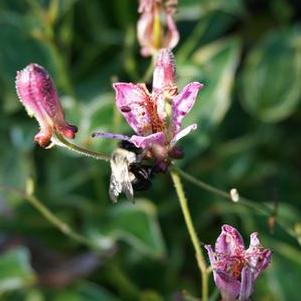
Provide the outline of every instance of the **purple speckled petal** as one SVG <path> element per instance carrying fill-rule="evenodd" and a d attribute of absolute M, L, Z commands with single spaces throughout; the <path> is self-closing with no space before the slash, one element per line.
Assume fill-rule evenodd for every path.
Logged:
<path fill-rule="evenodd" d="M 92 137 L 95 138 L 104 138 L 120 140 L 124 140 L 129 141 L 130 139 L 130 137 L 125 135 L 112 133 L 102 132 L 94 132 L 93 134 L 92 132 Z"/>
<path fill-rule="evenodd" d="M 185 86 L 181 92 L 175 97 L 174 98 L 172 102 L 172 127 L 173 133 L 174 135 L 178 133 L 181 127 L 182 121 L 183 119 L 186 115 L 191 109 L 195 102 L 198 92 L 203 86 L 203 85 L 197 82 L 193 82 Z"/>
<path fill-rule="evenodd" d="M 151 120 L 147 106 L 151 101 L 150 98 L 151 97 L 145 85 L 146 84 L 120 83 L 114 83 L 113 86 L 116 92 L 116 104 L 120 112 L 124 116 L 128 123 L 134 130 L 138 134 L 143 136 L 148 135 L 152 133 L 152 125 Z"/>
<path fill-rule="evenodd" d="M 168 14 L 166 15 L 167 33 L 164 42 L 164 47 L 168 47 L 168 48 L 172 49 L 178 44 L 180 37 L 179 32 L 177 29 L 176 24 L 172 16 L 172 14 Z"/>
<path fill-rule="evenodd" d="M 241 276 L 241 283 L 240 287 L 239 300 L 242 301 L 247 301 L 251 295 L 253 290 L 253 276 L 251 271 L 249 267 L 245 267 L 242 269 Z"/>
<path fill-rule="evenodd" d="M 213 250 L 211 245 L 206 245 L 204 246 L 207 251 L 210 262 L 211 265 L 214 270 L 217 261 L 216 258 L 215 252 Z"/>
<path fill-rule="evenodd" d="M 215 283 L 221 294 L 222 298 L 223 301 L 235 301 L 238 296 L 240 292 L 240 282 L 223 271 L 216 269 L 213 270 L 214 279 Z"/>
<path fill-rule="evenodd" d="M 197 129 L 197 124 L 190 124 L 192 125 L 188 126 L 176 134 L 173 138 L 170 143 L 171 146 L 174 146 L 177 142 L 177 141 L 181 139 L 187 135 L 192 131 Z"/>
<path fill-rule="evenodd" d="M 266 269 L 270 262 L 272 253 L 271 250 L 263 248 L 258 237 L 258 233 L 255 232 L 250 235 L 250 244 L 249 248 L 245 252 L 248 259 L 248 265 L 252 267 L 252 271 L 254 276 L 254 280 L 261 274 L 264 269 Z"/>
<path fill-rule="evenodd" d="M 244 252 L 244 245 L 243 240 L 239 232 L 233 227 L 229 225 L 223 225 L 222 228 L 222 232 L 218 238 L 217 239 L 215 246 L 215 250 L 216 252 L 224 255 L 233 256 L 237 256 L 241 255 L 242 252 Z"/>
<path fill-rule="evenodd" d="M 157 112 L 161 120 L 164 120 L 166 116 L 166 99 L 171 99 L 177 92 L 177 87 L 175 81 L 175 61 L 174 56 L 170 49 L 161 49 L 158 54 L 156 59 L 155 68 L 153 74 L 153 86 L 152 93 L 154 100 L 155 98 L 157 108 Z"/>
<path fill-rule="evenodd" d="M 164 145 L 165 141 L 166 141 L 165 134 L 162 132 L 158 132 L 144 137 L 142 136 L 138 136 L 134 135 L 131 137 L 129 141 L 133 143 L 136 147 L 141 148 L 148 148 L 155 144 Z"/>
<path fill-rule="evenodd" d="M 175 71 L 176 73 L 175 66 L 175 59 L 173 54 L 170 49 L 161 49 L 158 54 L 156 59 L 155 68 L 153 74 L 153 91 L 155 94 L 159 93 L 164 90 L 172 88 L 175 89 Z"/>
<path fill-rule="evenodd" d="M 215 254 L 210 246 L 205 246 L 208 252 L 211 265 L 213 269 L 214 279 L 217 287 L 220 291 L 222 296 L 222 301 L 233 301 L 237 299 L 241 301 L 248 301 L 252 293 L 255 280 L 268 265 L 271 258 L 271 250 L 263 248 L 258 237 L 258 233 L 252 233 L 250 237 L 250 244 L 249 249 L 245 250 L 242 237 L 238 231 L 233 227 L 229 225 L 222 225 L 222 231 L 217 240 L 215 246 Z"/>

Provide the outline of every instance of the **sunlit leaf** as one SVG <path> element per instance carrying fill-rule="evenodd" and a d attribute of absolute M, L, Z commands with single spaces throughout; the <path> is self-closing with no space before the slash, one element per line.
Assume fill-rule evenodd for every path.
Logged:
<path fill-rule="evenodd" d="M 244 6 L 243 1 L 239 0 L 231 0 L 227 1 L 221 0 L 206 0 L 202 1 L 188 0 L 184 0 L 180 2 L 179 18 L 187 20 L 188 19 L 198 19 L 203 16 L 213 11 L 222 11 L 229 14 L 237 15 L 241 15 L 244 11 Z"/>
<path fill-rule="evenodd" d="M 99 234 L 93 231 L 92 238 L 96 240 L 100 239 L 103 243 L 106 237 L 116 240 L 121 240 L 126 242 L 139 251 L 153 257 L 160 257 L 164 255 L 165 251 L 164 241 L 163 240 L 159 225 L 158 225 L 156 209 L 154 204 L 145 200 L 137 199 L 135 204 L 127 202 L 122 203 L 121 201 L 109 210 L 106 222 L 106 229 L 99 229 Z"/>
<path fill-rule="evenodd" d="M 244 65 L 242 76 L 241 91 L 241 101 L 246 110 L 251 114 L 264 121 L 271 122 L 276 122 L 284 119 L 294 112 L 300 102 L 301 92 L 300 76 L 301 74 L 301 57 L 300 52 L 301 46 L 301 32 L 299 28 L 294 28 L 278 32 L 272 32 L 265 36 L 262 40 L 249 54 Z"/>
<path fill-rule="evenodd" d="M 185 150 L 186 155 L 185 158 L 186 160 L 195 155 L 209 145 L 209 138 L 207 133 L 222 121 L 231 104 L 232 98 L 232 91 L 237 65 L 239 61 L 240 45 L 239 41 L 235 38 L 230 39 L 220 40 L 205 46 L 196 51 L 192 57 L 191 62 L 184 63 L 177 66 L 177 70 L 179 87 L 182 87 L 189 82 L 194 81 L 198 81 L 204 84 L 204 88 L 199 93 L 196 103 L 191 111 L 184 121 L 186 125 L 196 122 L 198 123 L 198 130 L 184 139 L 183 142 L 191 146 Z"/>

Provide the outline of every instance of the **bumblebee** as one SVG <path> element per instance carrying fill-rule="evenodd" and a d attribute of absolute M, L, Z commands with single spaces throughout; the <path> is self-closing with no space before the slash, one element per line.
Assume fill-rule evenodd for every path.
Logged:
<path fill-rule="evenodd" d="M 122 140 L 120 143 L 118 148 L 112 153 L 110 162 L 111 168 L 111 174 L 109 192 L 110 197 L 113 202 L 117 202 L 118 195 L 123 192 L 129 200 L 133 201 L 134 197 L 134 190 L 137 191 L 146 190 L 150 187 L 152 183 L 151 181 L 154 174 L 154 170 L 152 166 L 142 163 L 144 156 L 143 150 L 137 147 L 129 141 Z"/>

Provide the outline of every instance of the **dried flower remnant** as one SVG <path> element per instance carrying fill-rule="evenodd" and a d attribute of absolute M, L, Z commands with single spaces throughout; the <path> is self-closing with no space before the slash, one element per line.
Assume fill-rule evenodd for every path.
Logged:
<path fill-rule="evenodd" d="M 179 33 L 176 26 L 173 16 L 175 12 L 177 4 L 177 0 L 140 0 L 139 8 L 138 11 L 141 15 L 138 21 L 137 26 L 137 32 L 138 40 L 141 46 L 141 54 L 146 57 L 154 54 L 162 48 L 168 48 L 173 49 L 177 44 L 179 40 Z"/>
<path fill-rule="evenodd" d="M 222 301 L 235 301 L 233 300 L 248 301 L 253 291 L 253 287 L 255 282 L 258 277 L 267 267 L 270 262 L 272 253 L 269 249 L 263 248 L 258 237 L 258 233 L 252 233 L 250 236 L 250 244 L 248 249 L 245 248 L 241 235 L 235 228 L 229 225 L 222 225 L 222 231 L 216 242 L 214 252 L 210 244 L 205 246 L 207 250 L 213 271 L 215 283 L 220 292 L 222 297 Z"/>
<path fill-rule="evenodd" d="M 26 109 L 29 115 L 35 117 L 39 123 L 40 127 L 40 132 L 36 134 L 34 140 L 37 141 L 40 146 L 45 147 L 49 146 L 51 139 L 56 132 L 67 138 L 72 139 L 74 138 L 77 131 L 77 127 L 69 124 L 65 121 L 63 110 L 58 97 L 55 85 L 46 69 L 37 64 L 30 64 L 22 70 L 17 72 L 16 81 L 16 88 L 19 99 Z"/>

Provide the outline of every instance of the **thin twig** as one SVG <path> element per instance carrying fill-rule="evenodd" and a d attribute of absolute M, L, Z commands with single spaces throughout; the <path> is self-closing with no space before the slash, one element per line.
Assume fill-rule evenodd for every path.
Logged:
<path fill-rule="evenodd" d="M 30 203 L 36 210 L 40 212 L 43 217 L 50 223 L 57 228 L 64 234 L 74 240 L 78 242 L 87 246 L 92 249 L 96 249 L 98 247 L 94 243 L 89 240 L 82 235 L 77 233 L 67 224 L 59 218 L 46 207 L 37 197 L 32 194 L 29 194 L 22 190 L 13 187 L 0 185 L 0 189 L 3 190 L 9 191 L 13 193 L 17 194 L 22 197 Z"/>

